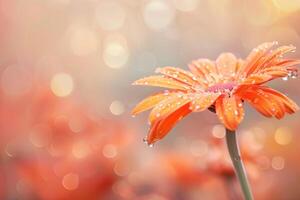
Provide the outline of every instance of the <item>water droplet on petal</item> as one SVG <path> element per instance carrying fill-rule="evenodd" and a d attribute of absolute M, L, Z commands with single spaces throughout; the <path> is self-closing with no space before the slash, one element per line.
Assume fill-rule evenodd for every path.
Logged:
<path fill-rule="evenodd" d="M 155 73 L 160 73 L 161 72 L 161 68 L 156 68 Z"/>
<path fill-rule="evenodd" d="M 146 136 L 144 139 L 143 137 L 143 142 L 148 145 L 148 141 Z"/>
<path fill-rule="evenodd" d="M 288 76 L 282 78 L 283 81 L 287 81 L 288 80 Z"/>
<path fill-rule="evenodd" d="M 260 100 L 258 98 L 254 98 L 253 103 L 256 103 Z"/>
<path fill-rule="evenodd" d="M 290 77 L 294 79 L 295 79 L 299 76 L 298 75 L 297 71 L 291 71 L 289 74 Z"/>
<path fill-rule="evenodd" d="M 237 110 L 235 110 L 234 113 L 236 115 L 238 115 L 239 114 Z"/>
<path fill-rule="evenodd" d="M 153 142 L 152 144 L 148 144 L 148 147 L 152 148 L 154 146 Z"/>

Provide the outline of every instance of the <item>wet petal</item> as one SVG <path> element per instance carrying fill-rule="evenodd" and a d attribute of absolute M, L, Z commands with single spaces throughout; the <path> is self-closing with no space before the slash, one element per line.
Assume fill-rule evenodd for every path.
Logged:
<path fill-rule="evenodd" d="M 187 103 L 179 108 L 175 111 L 164 117 L 162 117 L 158 119 L 152 124 L 149 132 L 147 138 L 147 142 L 148 144 L 152 144 L 157 141 L 161 139 L 166 136 L 169 131 L 174 127 L 177 122 L 190 113 L 191 113 L 191 110 L 189 108 L 189 103 Z"/>
<path fill-rule="evenodd" d="M 294 71 L 298 69 L 294 68 L 291 67 L 289 68 L 282 67 L 278 66 L 280 67 L 275 66 L 277 67 L 273 67 L 267 68 L 262 70 L 261 73 L 270 75 L 271 77 L 272 75 L 272 79 L 280 78 L 281 77 L 285 77 L 289 75 L 290 71 Z"/>
<path fill-rule="evenodd" d="M 276 63 L 272 64 L 279 67 L 283 67 L 287 68 L 295 66 L 300 64 L 300 60 L 294 59 L 278 59 Z"/>
<path fill-rule="evenodd" d="M 252 86 L 246 89 L 241 96 L 242 96 L 243 99 L 248 101 L 256 110 L 265 116 L 270 117 L 274 116 L 279 119 L 283 117 L 285 113 L 293 113 L 300 108 L 294 103 L 294 102 L 284 95 L 272 89 L 265 86 L 261 86 L 255 85 L 257 86 Z"/>
<path fill-rule="evenodd" d="M 260 67 L 256 70 L 259 70 L 271 67 L 276 66 L 276 63 L 278 63 L 278 59 L 282 57 L 286 53 L 294 51 L 296 48 L 294 46 L 290 45 L 288 46 L 282 46 L 276 49 L 267 55 L 265 57 L 260 63 Z"/>
<path fill-rule="evenodd" d="M 261 84 L 269 81 L 274 77 L 271 75 L 266 73 L 264 74 L 252 74 L 240 82 L 241 85 L 246 85 L 257 84 Z"/>
<path fill-rule="evenodd" d="M 297 104 L 285 95 L 279 92 L 268 87 L 263 87 L 262 90 L 272 95 L 273 98 L 277 100 L 276 101 L 283 103 L 285 107 L 285 111 L 290 114 L 295 113 L 299 108 Z"/>
<path fill-rule="evenodd" d="M 200 79 L 200 83 L 202 83 L 207 86 L 209 84 L 218 82 L 219 78 L 218 77 L 217 69 L 215 63 L 208 59 L 198 59 L 189 64 L 189 68 L 192 72 L 193 74 L 197 75 Z"/>
<path fill-rule="evenodd" d="M 205 92 L 201 94 L 196 94 L 192 97 L 193 99 L 189 108 L 195 112 L 199 112 L 204 110 L 211 106 L 221 94 L 219 93 L 209 93 Z"/>
<path fill-rule="evenodd" d="M 146 98 L 136 105 L 136 107 L 132 110 L 131 114 L 134 115 L 136 115 L 147 110 L 152 108 L 160 102 L 166 99 L 172 95 L 174 95 L 174 91 L 173 93 L 167 92 L 163 93 L 160 93 L 150 96 Z"/>
<path fill-rule="evenodd" d="M 150 76 L 138 80 L 133 83 L 133 85 L 141 85 L 154 86 L 167 88 L 172 89 L 185 90 L 189 89 L 189 86 L 183 83 L 177 81 L 173 79 L 168 78 L 163 76 Z"/>
<path fill-rule="evenodd" d="M 172 78 L 176 80 L 191 86 L 198 83 L 197 80 L 196 76 L 195 76 L 191 73 L 187 71 L 183 70 L 179 68 L 171 67 L 162 67 L 164 68 L 159 68 L 155 71 L 158 73 L 160 73 L 166 76 L 167 77 Z"/>
<path fill-rule="evenodd" d="M 277 42 L 267 42 L 269 43 L 264 43 L 253 49 L 246 59 L 243 71 L 243 75 L 245 73 L 246 76 L 254 72 L 259 66 L 259 62 L 269 51 Z"/>
<path fill-rule="evenodd" d="M 225 126 L 227 128 L 231 130 L 235 130 L 244 117 L 244 111 L 241 99 L 235 96 L 226 96 L 224 95 L 216 100 L 215 107 L 216 105 L 216 112 L 218 116 L 221 121 Z"/>
<path fill-rule="evenodd" d="M 179 93 L 178 93 L 174 95 L 161 102 L 154 107 L 149 116 L 149 120 L 150 124 L 154 122 L 156 120 L 161 117 L 163 117 L 175 111 L 187 103 L 191 101 L 189 97 L 187 97 L 187 94 Z"/>
<path fill-rule="evenodd" d="M 219 74 L 226 77 L 230 77 L 235 76 L 235 73 L 237 65 L 237 60 L 235 56 L 231 53 L 223 53 L 217 58 L 216 63 L 218 70 Z"/>
<path fill-rule="evenodd" d="M 240 75 L 241 75 L 241 74 L 243 70 L 242 70 L 245 63 L 245 61 L 241 59 L 238 59 L 237 62 L 235 69 L 235 73 L 234 71 L 235 75 L 236 73 L 235 80 L 238 80 Z"/>

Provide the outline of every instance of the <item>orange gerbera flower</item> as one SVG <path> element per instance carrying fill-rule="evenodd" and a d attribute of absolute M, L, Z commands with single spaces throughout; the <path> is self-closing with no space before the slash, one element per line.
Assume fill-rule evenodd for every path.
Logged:
<path fill-rule="evenodd" d="M 191 112 L 199 112 L 209 108 L 215 110 L 220 120 L 228 130 L 235 130 L 244 117 L 243 101 L 247 101 L 259 112 L 267 117 L 275 117 L 279 119 L 287 113 L 291 114 L 298 110 L 298 106 L 293 101 L 283 94 L 262 84 L 279 77 L 285 78 L 290 77 L 294 78 L 298 75 L 295 66 L 300 63 L 300 60 L 282 58 L 285 53 L 295 51 L 295 47 L 291 45 L 287 46 L 282 46 L 273 50 L 272 49 L 276 42 L 269 43 L 263 43 L 253 50 L 245 60 L 237 59 L 232 53 L 224 53 L 219 56 L 215 62 L 207 59 L 198 59 L 189 64 L 190 71 L 186 71 L 175 67 L 167 67 L 159 68 L 155 71 L 161 74 L 140 79 L 134 82 L 133 85 L 143 85 L 163 87 L 170 89 L 151 96 L 143 100 L 133 109 L 132 114 L 134 115 L 147 110 L 153 108 L 149 116 L 149 120 L 151 127 L 148 135 L 145 141 L 150 145 L 164 137 L 176 123 Z"/>

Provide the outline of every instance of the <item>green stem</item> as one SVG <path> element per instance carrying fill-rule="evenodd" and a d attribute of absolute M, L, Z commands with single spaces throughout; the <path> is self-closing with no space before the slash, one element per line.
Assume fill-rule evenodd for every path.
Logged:
<path fill-rule="evenodd" d="M 232 161 L 234 166 L 235 170 L 237 176 L 242 190 L 244 195 L 245 200 L 253 200 L 253 195 L 252 197 L 251 189 L 249 185 L 247 177 L 243 163 L 241 159 L 235 132 L 228 129 L 226 129 L 226 137 L 227 147 Z"/>

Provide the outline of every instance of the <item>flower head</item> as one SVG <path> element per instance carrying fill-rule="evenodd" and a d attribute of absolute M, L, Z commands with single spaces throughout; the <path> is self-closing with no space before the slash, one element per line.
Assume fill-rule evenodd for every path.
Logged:
<path fill-rule="evenodd" d="M 295 51 L 295 47 L 291 45 L 287 46 L 282 46 L 276 49 L 272 50 L 276 42 L 270 42 L 261 44 L 251 52 L 245 60 L 237 59 L 232 53 L 224 53 L 219 56 L 215 62 L 208 59 L 200 59 L 193 61 L 189 64 L 190 71 L 186 71 L 179 68 L 171 67 L 158 68 L 156 72 L 162 74 L 139 79 L 132 84 L 137 85 L 143 85 L 163 87 L 169 89 L 153 95 L 143 100 L 133 109 L 132 114 L 135 115 L 152 108 L 152 110 L 149 116 L 150 130 L 146 140 L 149 145 L 163 138 L 179 120 L 192 112 L 199 112 L 211 108 L 215 110 L 218 117 L 228 130 L 235 130 L 244 117 L 243 103 L 247 102 L 251 105 L 259 112 L 267 117 L 274 117 L 281 119 L 287 113 L 291 114 L 298 110 L 298 106 L 285 95 L 262 84 L 280 77 L 284 79 L 290 77 L 294 78 L 298 75 L 295 66 L 300 63 L 300 60 L 282 58 L 284 54 Z"/>

